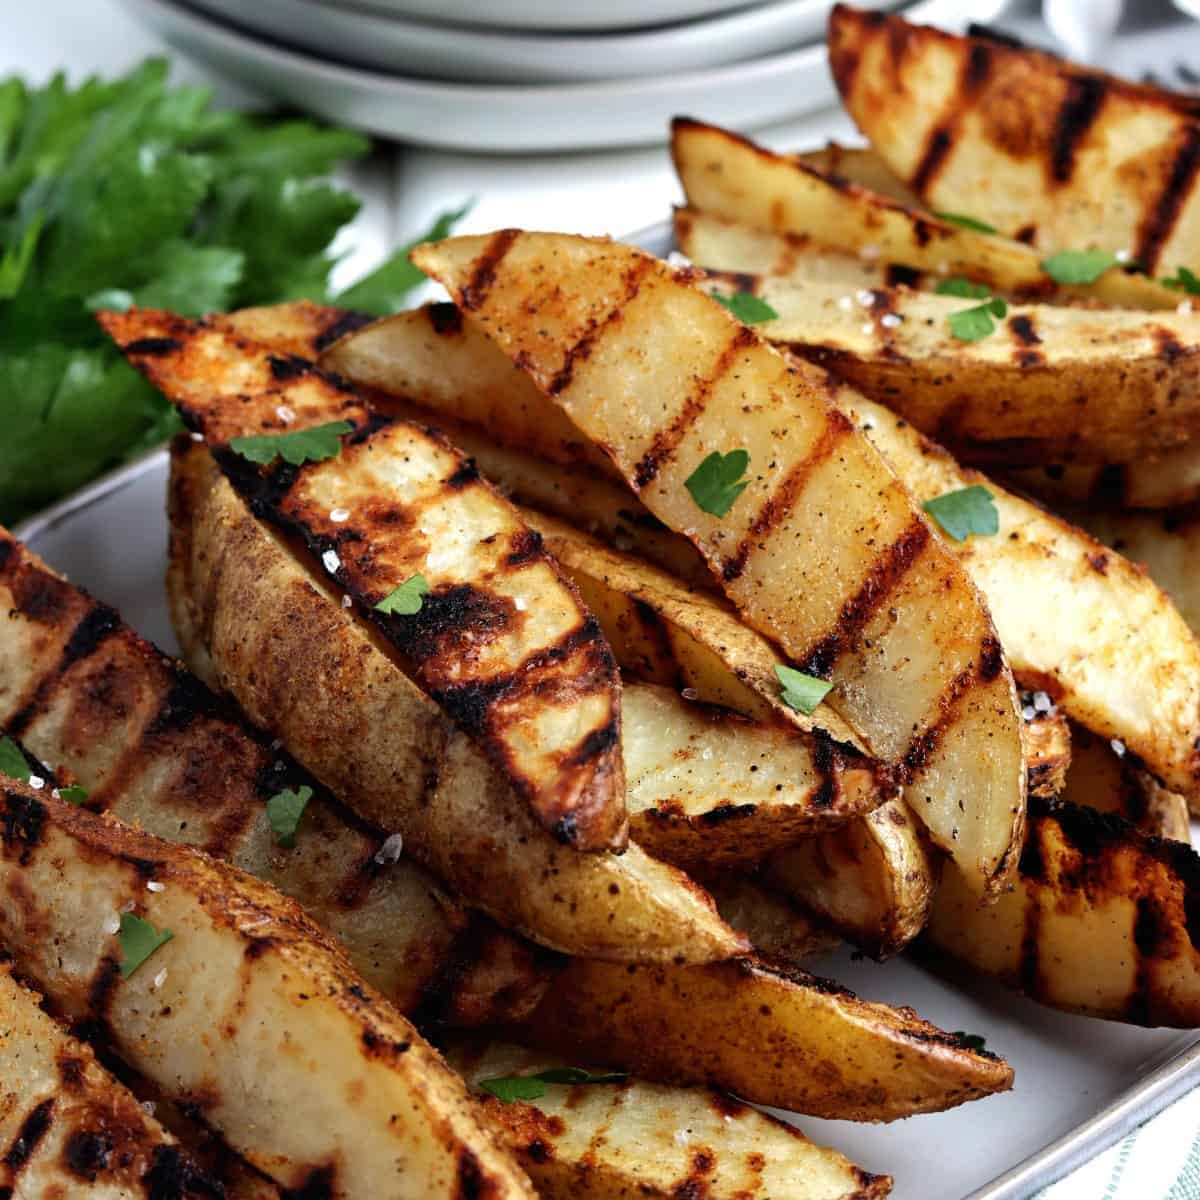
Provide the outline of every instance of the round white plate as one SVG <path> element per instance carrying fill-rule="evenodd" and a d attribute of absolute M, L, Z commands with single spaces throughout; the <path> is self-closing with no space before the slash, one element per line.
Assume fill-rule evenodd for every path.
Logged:
<path fill-rule="evenodd" d="M 536 30 L 605 30 L 641 28 L 697 19 L 708 15 L 749 7 L 754 0 L 498 0 L 349 0 L 353 6 L 395 15 L 486 28 L 506 28 Z M 348 7 L 346 0 L 319 0 L 325 5 L 343 11 Z"/>
<path fill-rule="evenodd" d="M 647 31 L 571 35 L 467 29 L 369 13 L 312 0 L 190 0 L 192 4 L 240 28 L 270 37 L 276 42 L 363 67 L 438 80 L 520 84 L 617 79 L 696 71 L 746 60 L 761 54 L 785 51 L 822 38 L 832 0 L 781 0 L 739 12 Z M 881 7 L 888 0 L 866 0 L 867 7 Z"/>
<path fill-rule="evenodd" d="M 388 75 L 338 65 L 296 51 L 283 49 L 164 0 L 121 0 L 128 10 L 175 48 L 238 81 L 327 119 L 403 141 L 446 148 L 497 153 L 581 150 L 662 143 L 668 138 L 670 117 L 681 114 L 739 129 L 750 129 L 831 104 L 835 95 L 823 43 L 731 66 L 650 79 L 566 85 L 509 86 L 448 84 Z M 1007 0 L 923 0 L 905 11 L 911 18 L 959 29 L 969 20 L 987 21 Z"/>

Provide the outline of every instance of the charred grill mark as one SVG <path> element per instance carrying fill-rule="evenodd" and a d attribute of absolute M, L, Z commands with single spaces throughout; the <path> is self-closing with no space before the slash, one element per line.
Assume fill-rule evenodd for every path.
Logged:
<path fill-rule="evenodd" d="M 474 459 L 469 457 L 464 459 L 459 466 L 445 481 L 445 488 L 449 491 L 459 491 L 480 479 L 480 473 Z"/>
<path fill-rule="evenodd" d="M 623 294 L 619 302 L 601 319 L 593 319 L 582 336 L 567 350 L 561 367 L 548 386 L 550 395 L 558 395 L 570 384 L 576 364 L 587 359 L 600 339 L 609 328 L 621 319 L 625 308 L 638 294 L 643 280 L 656 268 L 655 260 L 647 257 L 636 261 L 625 275 Z"/>
<path fill-rule="evenodd" d="M 931 131 L 922 157 L 909 181 L 909 185 L 916 194 L 922 195 L 937 174 L 953 143 L 952 131 L 941 125 Z"/>
<path fill-rule="evenodd" d="M 150 357 L 162 357 L 183 350 L 184 346 L 182 342 L 175 338 L 150 336 L 134 340 L 121 346 L 123 353 L 129 356 Z"/>
<path fill-rule="evenodd" d="M 457 336 L 463 330 L 463 317 L 460 309 L 453 302 L 441 302 L 428 305 L 425 311 L 427 318 L 435 333 L 441 336 Z"/>
<path fill-rule="evenodd" d="M 58 673 L 62 674 L 74 663 L 90 656 L 110 636 L 120 628 L 121 622 L 119 615 L 114 609 L 104 604 L 96 604 L 78 625 L 68 641 L 58 665 Z"/>
<path fill-rule="evenodd" d="M 63 1148 L 62 1158 L 65 1166 L 70 1172 L 93 1183 L 98 1174 L 107 1167 L 112 1148 L 110 1140 L 103 1134 L 87 1130 L 74 1130 L 68 1138 Z"/>
<path fill-rule="evenodd" d="M 338 314 L 335 319 L 316 336 L 313 345 L 316 352 L 322 352 L 345 335 L 358 330 L 373 322 L 375 318 L 369 314 L 348 310 Z"/>
<path fill-rule="evenodd" d="M 606 754 L 619 744 L 619 723 L 615 717 L 603 726 L 589 732 L 568 757 L 567 764 L 574 767 L 584 766 L 591 760 Z"/>
<path fill-rule="evenodd" d="M 510 538 L 509 551 L 504 561 L 506 567 L 513 568 L 524 566 L 545 556 L 544 542 L 540 533 L 524 526 Z"/>
<path fill-rule="evenodd" d="M 196 1168 L 183 1154 L 179 1147 L 171 1145 L 163 1145 L 155 1148 L 151 1166 L 142 1180 L 148 1191 L 148 1200 L 198 1200 L 202 1197 L 214 1200 L 224 1200 L 227 1191 L 221 1184 Z"/>
<path fill-rule="evenodd" d="M 1152 327 L 1150 332 L 1155 342 L 1158 353 L 1167 364 L 1173 364 L 1187 352 L 1184 347 L 1172 332 L 1164 327 Z"/>
<path fill-rule="evenodd" d="M 987 635 L 982 639 L 979 654 L 979 665 L 978 669 L 979 677 L 983 682 L 992 682 L 1002 671 L 1004 664 L 1003 650 L 1000 642 L 995 636 Z"/>
<path fill-rule="evenodd" d="M 80 1058 L 68 1053 L 60 1053 L 56 1060 L 56 1066 L 63 1089 L 70 1092 L 77 1092 L 82 1086 L 84 1074 L 84 1062 Z"/>
<path fill-rule="evenodd" d="M 1027 314 L 1018 314 L 1009 318 L 1008 325 L 1015 340 L 1025 346 L 1031 346 L 1041 344 L 1042 340 L 1035 328 L 1032 320 Z"/>
<path fill-rule="evenodd" d="M 5 806 L 0 818 L 4 846 L 13 848 L 22 867 L 30 862 L 33 848 L 41 842 L 47 818 L 47 808 L 39 801 L 19 791 L 7 790 L 5 794 Z"/>
<path fill-rule="evenodd" d="M 917 288 L 921 278 L 921 272 L 905 265 L 892 263 L 887 265 L 885 272 L 885 280 L 888 288 L 902 287 Z"/>
<path fill-rule="evenodd" d="M 14 540 L 6 536 L 0 535 L 0 574 L 4 573 L 7 569 L 11 561 L 17 552 L 17 546 Z"/>
<path fill-rule="evenodd" d="M 343 445 L 348 447 L 363 444 L 381 431 L 399 423 L 399 418 L 382 412 L 371 410 L 355 422 L 355 429 L 344 436 Z M 324 376 L 328 379 L 340 378 L 325 371 Z M 346 383 L 346 388 L 353 386 Z"/>
<path fill-rule="evenodd" d="M 290 1189 L 281 1189 L 282 1200 L 333 1200 L 335 1193 L 334 1185 L 335 1179 L 333 1166 L 324 1165 L 310 1170 L 304 1180 L 298 1187 Z"/>
<path fill-rule="evenodd" d="M 991 72 L 993 61 L 993 48 L 983 40 L 971 42 L 966 64 L 964 69 L 963 84 L 968 93 L 978 92 L 986 82 Z"/>
<path fill-rule="evenodd" d="M 148 739 L 170 733 L 183 731 L 200 718 L 220 715 L 221 705 L 215 696 L 193 676 L 177 668 L 173 673 L 174 677 L 160 707 L 143 732 L 142 739 Z"/>
<path fill-rule="evenodd" d="M 457 1176 L 454 1195 L 454 1200 L 482 1200 L 488 1190 L 481 1166 L 475 1153 L 468 1146 L 463 1146 L 459 1151 L 457 1167 Z"/>
<path fill-rule="evenodd" d="M 63 620 L 70 609 L 70 599 L 67 585 L 27 564 L 22 564 L 19 557 L 14 556 L 14 577 L 10 583 L 16 613 L 36 623 L 51 627 Z"/>
<path fill-rule="evenodd" d="M 688 685 L 687 676 L 675 652 L 668 625 L 654 606 L 639 598 L 632 597 L 632 612 L 646 640 L 650 644 L 653 657 L 645 656 L 645 677 L 651 682 L 657 682 L 681 691 Z"/>
<path fill-rule="evenodd" d="M 1108 92 L 1108 82 L 1100 76 L 1078 75 L 1070 79 L 1066 94 L 1055 118 L 1050 147 L 1051 179 L 1057 183 L 1067 183 L 1075 171 L 1077 150 L 1097 117 Z"/>
<path fill-rule="evenodd" d="M 14 1177 L 19 1174 L 32 1156 L 42 1139 L 50 1128 L 55 1104 L 51 1097 L 41 1102 L 30 1112 L 22 1123 L 15 1138 L 7 1150 L 3 1161 Z"/>
<path fill-rule="evenodd" d="M 821 781 L 812 801 L 814 807 L 824 809 L 832 806 L 843 796 L 842 771 L 844 764 L 833 738 L 823 729 L 817 727 L 812 730 L 812 754 L 813 766 Z"/>
<path fill-rule="evenodd" d="M 738 355 L 756 341 L 756 336 L 746 325 L 739 325 L 716 360 L 707 377 L 694 381 L 692 391 L 681 410 L 669 425 L 655 436 L 651 445 L 633 470 L 635 486 L 641 490 L 651 483 L 665 464 L 670 461 L 686 434 L 704 411 L 713 388 L 732 367 Z"/>
<path fill-rule="evenodd" d="M 1153 271 L 1178 219 L 1185 200 L 1193 185 L 1197 170 L 1200 166 L 1200 124 L 1191 122 L 1184 127 L 1179 145 L 1167 179 L 1159 196 L 1142 221 L 1132 256 L 1146 270 Z"/>
<path fill-rule="evenodd" d="M 834 629 L 817 643 L 798 663 L 799 669 L 810 675 L 826 678 L 840 656 L 851 649 L 872 616 L 886 598 L 899 584 L 930 540 L 929 528 L 923 520 L 916 518 L 880 556 L 872 566 L 858 592 L 845 602 Z"/>
<path fill-rule="evenodd" d="M 410 1019 L 422 1030 L 435 1029 L 445 1026 L 452 1018 L 459 989 L 466 977 L 484 957 L 487 943 L 494 931 L 486 918 L 472 913 L 469 923 L 456 936 L 441 958 L 439 968 L 425 983 Z"/>
<path fill-rule="evenodd" d="M 819 466 L 833 455 L 841 441 L 854 432 L 853 422 L 839 409 L 829 409 L 825 426 L 806 457 L 795 465 L 755 515 L 744 538 L 740 541 L 735 551 L 722 563 L 722 576 L 726 582 L 733 582 L 743 573 L 756 542 L 765 538 L 771 530 L 781 523 L 793 509 L 808 479 Z"/>
<path fill-rule="evenodd" d="M 488 292 L 495 281 L 497 269 L 518 236 L 519 230 L 506 228 L 495 233 L 482 253 L 476 261 L 470 278 L 460 291 L 460 304 L 467 312 L 478 310 L 482 305 Z"/>
<path fill-rule="evenodd" d="M 283 355 L 269 354 L 267 359 L 272 378 L 278 382 L 287 382 L 299 378 L 315 369 L 314 364 L 301 356 L 289 353 Z"/>
<path fill-rule="evenodd" d="M 89 1021 L 95 1022 L 101 1032 L 107 1028 L 107 1014 L 112 994 L 120 977 L 120 967 L 115 958 L 105 957 L 99 964 L 89 986 L 88 999 L 88 1007 Z"/>

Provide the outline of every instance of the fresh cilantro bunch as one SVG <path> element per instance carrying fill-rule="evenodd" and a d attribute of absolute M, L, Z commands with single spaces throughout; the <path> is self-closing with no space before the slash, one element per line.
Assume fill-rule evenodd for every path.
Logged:
<path fill-rule="evenodd" d="M 135 304 L 168 308 L 185 315 L 302 298 L 328 301 L 332 239 L 359 210 L 359 200 L 326 179 L 335 166 L 368 150 L 360 135 L 299 120 L 271 120 L 212 108 L 209 88 L 168 86 L 166 61 L 152 59 L 118 80 L 90 79 L 72 90 L 61 75 L 35 90 L 16 77 L 0 81 L 0 521 L 8 524 L 162 439 L 175 428 L 175 418 L 162 398 L 123 361 L 95 324 L 92 312 Z M 362 311 L 390 313 L 423 277 L 406 259 L 407 248 L 336 299 Z M 462 212 L 442 216 L 425 237 L 445 236 Z"/>

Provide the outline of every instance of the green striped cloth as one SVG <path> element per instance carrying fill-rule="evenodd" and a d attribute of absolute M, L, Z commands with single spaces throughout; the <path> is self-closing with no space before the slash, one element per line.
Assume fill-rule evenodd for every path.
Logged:
<path fill-rule="evenodd" d="M 1189 1094 L 1062 1180 L 1038 1193 L 1033 1200 L 1200 1200 L 1200 1089 Z"/>

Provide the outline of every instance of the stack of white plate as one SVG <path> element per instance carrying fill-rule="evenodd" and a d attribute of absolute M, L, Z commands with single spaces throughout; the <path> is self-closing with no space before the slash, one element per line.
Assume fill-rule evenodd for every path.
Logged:
<path fill-rule="evenodd" d="M 238 80 L 324 117 L 410 142 L 465 150 L 529 152 L 650 144 L 666 140 L 670 116 L 681 113 L 745 130 L 824 106 L 834 95 L 825 60 L 823 30 L 833 0 L 534 0 L 156 0 L 123 0 L 130 9 L 175 47 Z M 910 17 L 951 28 L 994 17 L 1006 0 L 857 0 L 864 7 L 897 7 Z"/>

